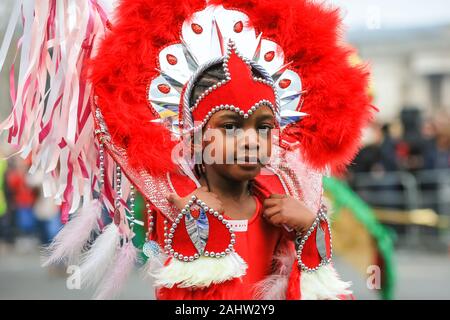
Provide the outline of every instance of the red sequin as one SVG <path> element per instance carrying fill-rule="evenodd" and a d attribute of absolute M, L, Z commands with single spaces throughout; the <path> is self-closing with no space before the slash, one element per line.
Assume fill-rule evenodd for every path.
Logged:
<path fill-rule="evenodd" d="M 243 28 L 243 22 L 241 21 L 237 21 L 239 22 L 236 22 L 233 28 L 235 33 L 239 33 L 242 32 Z"/>
<path fill-rule="evenodd" d="M 177 59 L 174 55 L 170 54 L 167 54 L 166 57 L 167 60 L 170 65 L 174 65 L 177 64 Z"/>
<path fill-rule="evenodd" d="M 199 209 L 198 207 L 193 209 L 191 208 L 190 212 L 191 210 L 191 215 L 192 215 L 194 219 L 198 219 L 200 215 L 200 207 Z"/>
<path fill-rule="evenodd" d="M 116 226 L 119 226 L 121 221 L 121 217 L 119 209 L 116 208 L 114 212 L 114 215 L 113 220 Z"/>
<path fill-rule="evenodd" d="M 166 84 L 159 84 L 157 87 L 160 92 L 164 94 L 168 94 L 170 91 L 170 87 Z"/>
<path fill-rule="evenodd" d="M 193 23 L 192 22 L 191 27 L 194 33 L 199 34 L 201 34 L 203 31 L 203 29 L 199 24 Z"/>
<path fill-rule="evenodd" d="M 285 89 L 290 86 L 291 82 L 291 80 L 286 78 L 281 80 L 280 79 L 279 86 L 281 89 Z"/>
<path fill-rule="evenodd" d="M 264 55 L 264 57 L 265 61 L 269 62 L 272 61 L 275 55 L 275 52 L 274 51 L 270 51 L 268 52 Z"/>

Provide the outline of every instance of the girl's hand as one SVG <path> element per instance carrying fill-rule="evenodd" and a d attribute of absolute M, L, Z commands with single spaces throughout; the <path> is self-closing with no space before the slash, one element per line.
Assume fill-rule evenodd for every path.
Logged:
<path fill-rule="evenodd" d="M 209 192 L 206 186 L 202 186 L 191 193 L 185 197 L 180 197 L 175 193 L 171 193 L 167 196 L 167 200 L 174 205 L 181 211 L 185 206 L 191 200 L 191 196 L 194 195 L 199 199 L 206 203 L 209 208 L 211 208 L 220 213 L 223 213 L 223 206 L 217 195 L 215 193 Z"/>
<path fill-rule="evenodd" d="M 317 216 L 316 214 L 311 211 L 300 201 L 287 195 L 273 194 L 270 197 L 264 200 L 264 210 L 263 215 L 273 224 L 277 226 L 285 225 L 301 233 L 305 232 L 310 228 Z"/>

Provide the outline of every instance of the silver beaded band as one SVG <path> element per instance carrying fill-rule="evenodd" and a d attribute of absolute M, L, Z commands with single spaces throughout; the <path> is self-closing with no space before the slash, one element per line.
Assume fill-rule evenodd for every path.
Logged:
<path fill-rule="evenodd" d="M 135 189 L 133 185 L 130 185 L 130 219 L 130 223 L 129 225 L 131 230 L 133 231 L 136 220 L 135 217 Z"/>
<path fill-rule="evenodd" d="M 224 104 L 214 107 L 206 114 L 204 118 L 198 125 L 194 127 L 194 131 L 201 130 L 203 127 L 216 112 L 223 110 L 228 110 L 233 111 L 237 113 L 245 119 L 246 119 L 255 112 L 258 108 L 262 106 L 266 106 L 270 107 L 275 115 L 277 114 L 275 108 L 269 100 L 263 99 L 255 103 L 246 113 L 238 107 L 232 105 Z"/>
<path fill-rule="evenodd" d="M 322 204 L 317 214 L 317 216 L 312 225 L 308 230 L 303 236 L 298 231 L 295 241 L 297 252 L 297 258 L 299 267 L 304 271 L 309 273 L 313 272 L 317 270 L 322 266 L 329 264 L 331 261 L 332 255 L 331 231 L 326 211 L 326 207 Z M 313 268 L 310 268 L 305 265 L 302 260 L 302 253 L 304 245 L 316 228 L 320 229 L 320 221 L 327 221 L 328 232 L 330 236 L 330 257 L 328 258 L 326 254 L 326 246 L 325 233 L 323 233 L 323 240 L 325 244 L 322 254 L 319 249 L 319 251 L 321 258 L 319 265 Z"/>
<path fill-rule="evenodd" d="M 150 240 L 150 238 L 153 232 L 154 224 L 154 218 L 152 210 L 149 202 L 146 202 L 147 218 L 147 226 L 148 226 L 146 234 L 146 240 Z"/>
<path fill-rule="evenodd" d="M 164 250 L 166 254 L 168 254 L 181 261 L 187 262 L 191 262 L 198 259 L 202 256 L 214 258 L 221 258 L 234 251 L 235 237 L 236 237 L 230 225 L 219 212 L 207 206 L 206 203 L 199 199 L 194 194 L 186 205 L 181 211 L 170 226 L 168 220 L 164 219 L 164 241 L 165 245 Z M 172 246 L 172 239 L 180 221 L 190 212 L 191 206 L 196 204 L 204 210 L 204 212 L 216 218 L 224 224 L 230 233 L 230 242 L 227 248 L 221 252 L 200 251 L 191 256 L 186 256 L 174 250 Z"/>

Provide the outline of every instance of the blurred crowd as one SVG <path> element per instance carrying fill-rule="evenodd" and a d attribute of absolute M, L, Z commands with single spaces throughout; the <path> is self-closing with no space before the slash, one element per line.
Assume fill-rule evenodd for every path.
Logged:
<path fill-rule="evenodd" d="M 49 244 L 62 226 L 59 213 L 59 207 L 55 205 L 52 197 L 44 197 L 42 189 L 43 174 L 37 174 L 32 176 L 28 174 L 30 164 L 30 160 L 24 160 L 19 157 L 12 157 L 7 160 L 0 160 L 0 243 L 7 246 L 17 245 L 26 251 L 34 249 L 38 238 L 41 245 Z"/>
<path fill-rule="evenodd" d="M 364 146 L 360 151 L 349 170 L 346 178 L 354 191 L 367 203 L 373 208 L 385 214 L 380 221 L 391 228 L 395 233 L 399 242 L 411 245 L 419 242 L 424 246 L 426 241 L 434 248 L 438 248 L 441 244 L 437 239 L 443 239 L 442 244 L 449 241 L 442 238 L 445 230 L 449 231 L 450 203 L 450 114 L 443 110 L 434 112 L 431 116 L 426 116 L 417 108 L 408 107 L 403 109 L 396 120 L 385 124 L 373 123 L 367 130 L 364 140 Z M 415 240 L 407 236 L 408 232 L 410 236 L 414 234 Z M 415 214 L 416 220 L 412 218 L 411 214 Z"/>
<path fill-rule="evenodd" d="M 404 108 L 396 120 L 386 124 L 372 123 L 364 135 L 364 145 L 350 167 L 346 177 L 349 183 L 365 201 L 374 207 L 400 209 L 410 209 L 410 203 L 401 203 L 400 195 L 404 188 L 396 177 L 393 181 L 389 174 L 407 173 L 415 176 L 421 172 L 438 169 L 437 174 L 442 176 L 442 169 L 450 169 L 450 114 L 444 111 L 438 112 L 429 117 L 423 116 L 420 110 L 415 108 Z M 0 160 L 0 243 L 12 245 L 19 243 L 19 247 L 26 247 L 35 248 L 37 238 L 41 245 L 48 244 L 62 227 L 59 214 L 60 210 L 51 197 L 44 197 L 42 185 L 43 174 L 28 175 L 28 171 L 31 164 L 30 159 L 24 160 L 16 156 L 5 160 Z M 432 181 L 418 186 L 430 193 L 429 199 L 433 198 L 430 207 L 440 214 L 438 195 L 439 184 Z M 364 188 L 359 187 L 363 176 L 373 179 L 368 187 Z M 384 183 L 391 178 L 392 183 Z M 28 244 L 32 238 L 34 243 Z M 450 170 L 444 174 L 450 175 Z"/>
<path fill-rule="evenodd" d="M 373 123 L 367 130 L 366 136 L 364 141 L 365 145 L 361 150 L 355 159 L 353 164 L 350 169 L 350 173 L 358 173 L 362 172 L 379 173 L 393 171 L 406 171 L 412 173 L 422 170 L 447 169 L 450 168 L 450 114 L 445 111 L 438 112 L 429 117 L 424 117 L 419 109 L 413 108 L 405 108 L 401 113 L 399 119 L 386 124 Z"/>

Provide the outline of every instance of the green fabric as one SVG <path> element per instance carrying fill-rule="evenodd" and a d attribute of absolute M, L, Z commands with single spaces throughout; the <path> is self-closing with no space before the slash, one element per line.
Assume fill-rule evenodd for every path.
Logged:
<path fill-rule="evenodd" d="M 145 212 L 144 207 L 145 209 L 144 199 L 140 193 L 136 191 L 135 202 L 135 219 L 144 222 L 144 226 L 142 226 L 137 223 L 134 224 L 133 230 L 135 235 L 132 241 L 135 247 L 141 250 L 146 240 L 145 237 L 146 232 L 145 227 L 145 220 L 146 218 L 144 212 Z M 140 251 L 140 257 L 142 261 L 146 261 L 147 257 Z"/>
<path fill-rule="evenodd" d="M 7 209 L 7 205 L 5 196 L 4 191 L 4 182 L 5 172 L 7 168 L 7 161 L 5 160 L 0 160 L 0 217 L 4 215 L 6 213 Z"/>
<path fill-rule="evenodd" d="M 384 262 L 383 286 L 381 290 L 382 299 L 393 299 L 396 279 L 394 256 L 394 248 L 392 236 L 389 230 L 379 222 L 371 208 L 345 183 L 337 179 L 329 177 L 324 177 L 323 182 L 324 190 L 330 194 L 333 199 L 333 220 L 338 219 L 340 211 L 345 208 L 349 209 L 356 219 L 363 224 L 371 235 L 375 238 L 378 249 Z"/>

